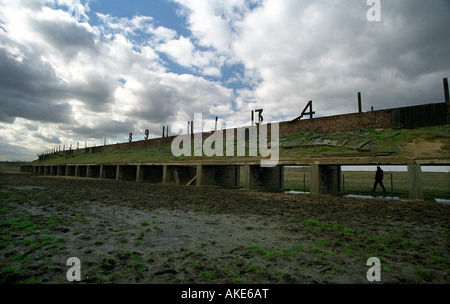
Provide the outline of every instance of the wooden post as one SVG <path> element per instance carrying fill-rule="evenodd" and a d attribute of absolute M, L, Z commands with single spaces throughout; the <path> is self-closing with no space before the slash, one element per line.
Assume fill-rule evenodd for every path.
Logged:
<path fill-rule="evenodd" d="M 358 92 L 358 112 L 361 113 L 362 113 L 362 105 L 361 92 Z"/>
<path fill-rule="evenodd" d="M 445 100 L 446 103 L 450 103 L 449 91 L 448 80 L 447 78 L 444 78 L 443 81 L 444 88 Z"/>
<path fill-rule="evenodd" d="M 408 170 L 409 192 L 409 198 L 412 200 L 423 201 L 424 199 L 423 194 L 422 175 L 421 166 L 418 164 L 408 164 L 407 166 Z"/>
<path fill-rule="evenodd" d="M 303 190 L 306 191 L 306 173 L 302 174 L 304 175 L 303 185 L 304 184 Z"/>
<path fill-rule="evenodd" d="M 393 188 L 394 190 L 393 185 L 393 173 L 391 173 L 391 181 L 390 179 L 391 183 L 391 192 L 393 192 Z"/>

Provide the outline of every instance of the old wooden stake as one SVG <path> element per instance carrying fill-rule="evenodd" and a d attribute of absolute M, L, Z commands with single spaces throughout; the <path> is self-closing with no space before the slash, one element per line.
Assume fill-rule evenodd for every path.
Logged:
<path fill-rule="evenodd" d="M 448 79 L 446 78 L 443 79 L 444 90 L 445 98 L 445 102 L 449 103 L 450 101 L 449 92 Z"/>
<path fill-rule="evenodd" d="M 361 113 L 362 113 L 362 103 L 361 96 L 361 92 L 358 92 L 358 112 Z"/>

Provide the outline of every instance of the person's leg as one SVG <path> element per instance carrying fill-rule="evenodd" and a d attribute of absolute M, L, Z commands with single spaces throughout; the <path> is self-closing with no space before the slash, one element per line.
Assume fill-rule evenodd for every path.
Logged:
<path fill-rule="evenodd" d="M 380 185 L 383 190 L 383 192 L 386 192 L 386 190 L 384 186 L 382 181 L 379 182 Z"/>
<path fill-rule="evenodd" d="M 378 184 L 378 181 L 376 180 L 373 187 L 372 191 L 375 191 Z"/>

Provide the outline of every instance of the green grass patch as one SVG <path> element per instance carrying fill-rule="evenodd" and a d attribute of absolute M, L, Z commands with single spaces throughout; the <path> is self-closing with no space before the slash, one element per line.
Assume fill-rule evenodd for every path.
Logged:
<path fill-rule="evenodd" d="M 298 255 L 301 252 L 306 252 L 306 249 L 302 246 L 294 246 L 290 248 L 281 251 L 277 251 L 265 249 L 260 247 L 252 246 L 251 245 L 248 249 L 249 251 L 254 252 L 258 254 L 263 255 L 268 259 L 276 258 L 281 257 L 290 257 Z"/>
<path fill-rule="evenodd" d="M 28 197 L 22 194 L 16 192 L 21 192 L 17 190 L 15 191 L 4 189 L 0 189 L 0 203 L 18 203 L 26 201 L 30 200 L 29 199 Z"/>
<path fill-rule="evenodd" d="M 421 280 L 423 280 L 429 282 L 432 280 L 432 277 L 428 270 L 421 269 L 417 269 L 415 272 L 416 276 Z"/>

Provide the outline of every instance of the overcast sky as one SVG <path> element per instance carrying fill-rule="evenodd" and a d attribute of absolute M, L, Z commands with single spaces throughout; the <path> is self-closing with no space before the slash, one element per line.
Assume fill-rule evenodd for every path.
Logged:
<path fill-rule="evenodd" d="M 0 160 L 33 160 L 46 149 L 74 145 L 103 145 L 106 136 L 107 143 L 127 142 L 129 133 L 133 131 L 133 140 L 143 140 L 145 130 L 149 128 L 150 138 L 161 136 L 163 126 L 179 121 L 193 120 L 194 113 L 202 113 L 204 118 L 219 117 L 220 121 L 248 121 L 252 110 L 263 108 L 265 121 L 287 120 L 298 117 L 310 99 L 318 116 L 357 112 L 357 92 L 362 91 L 363 110 L 378 109 L 439 102 L 444 100 L 442 79 L 450 76 L 450 0 L 381 0 L 380 21 L 368 21 L 367 14 L 372 7 L 366 0 L 166 0 L 0 0 Z"/>

